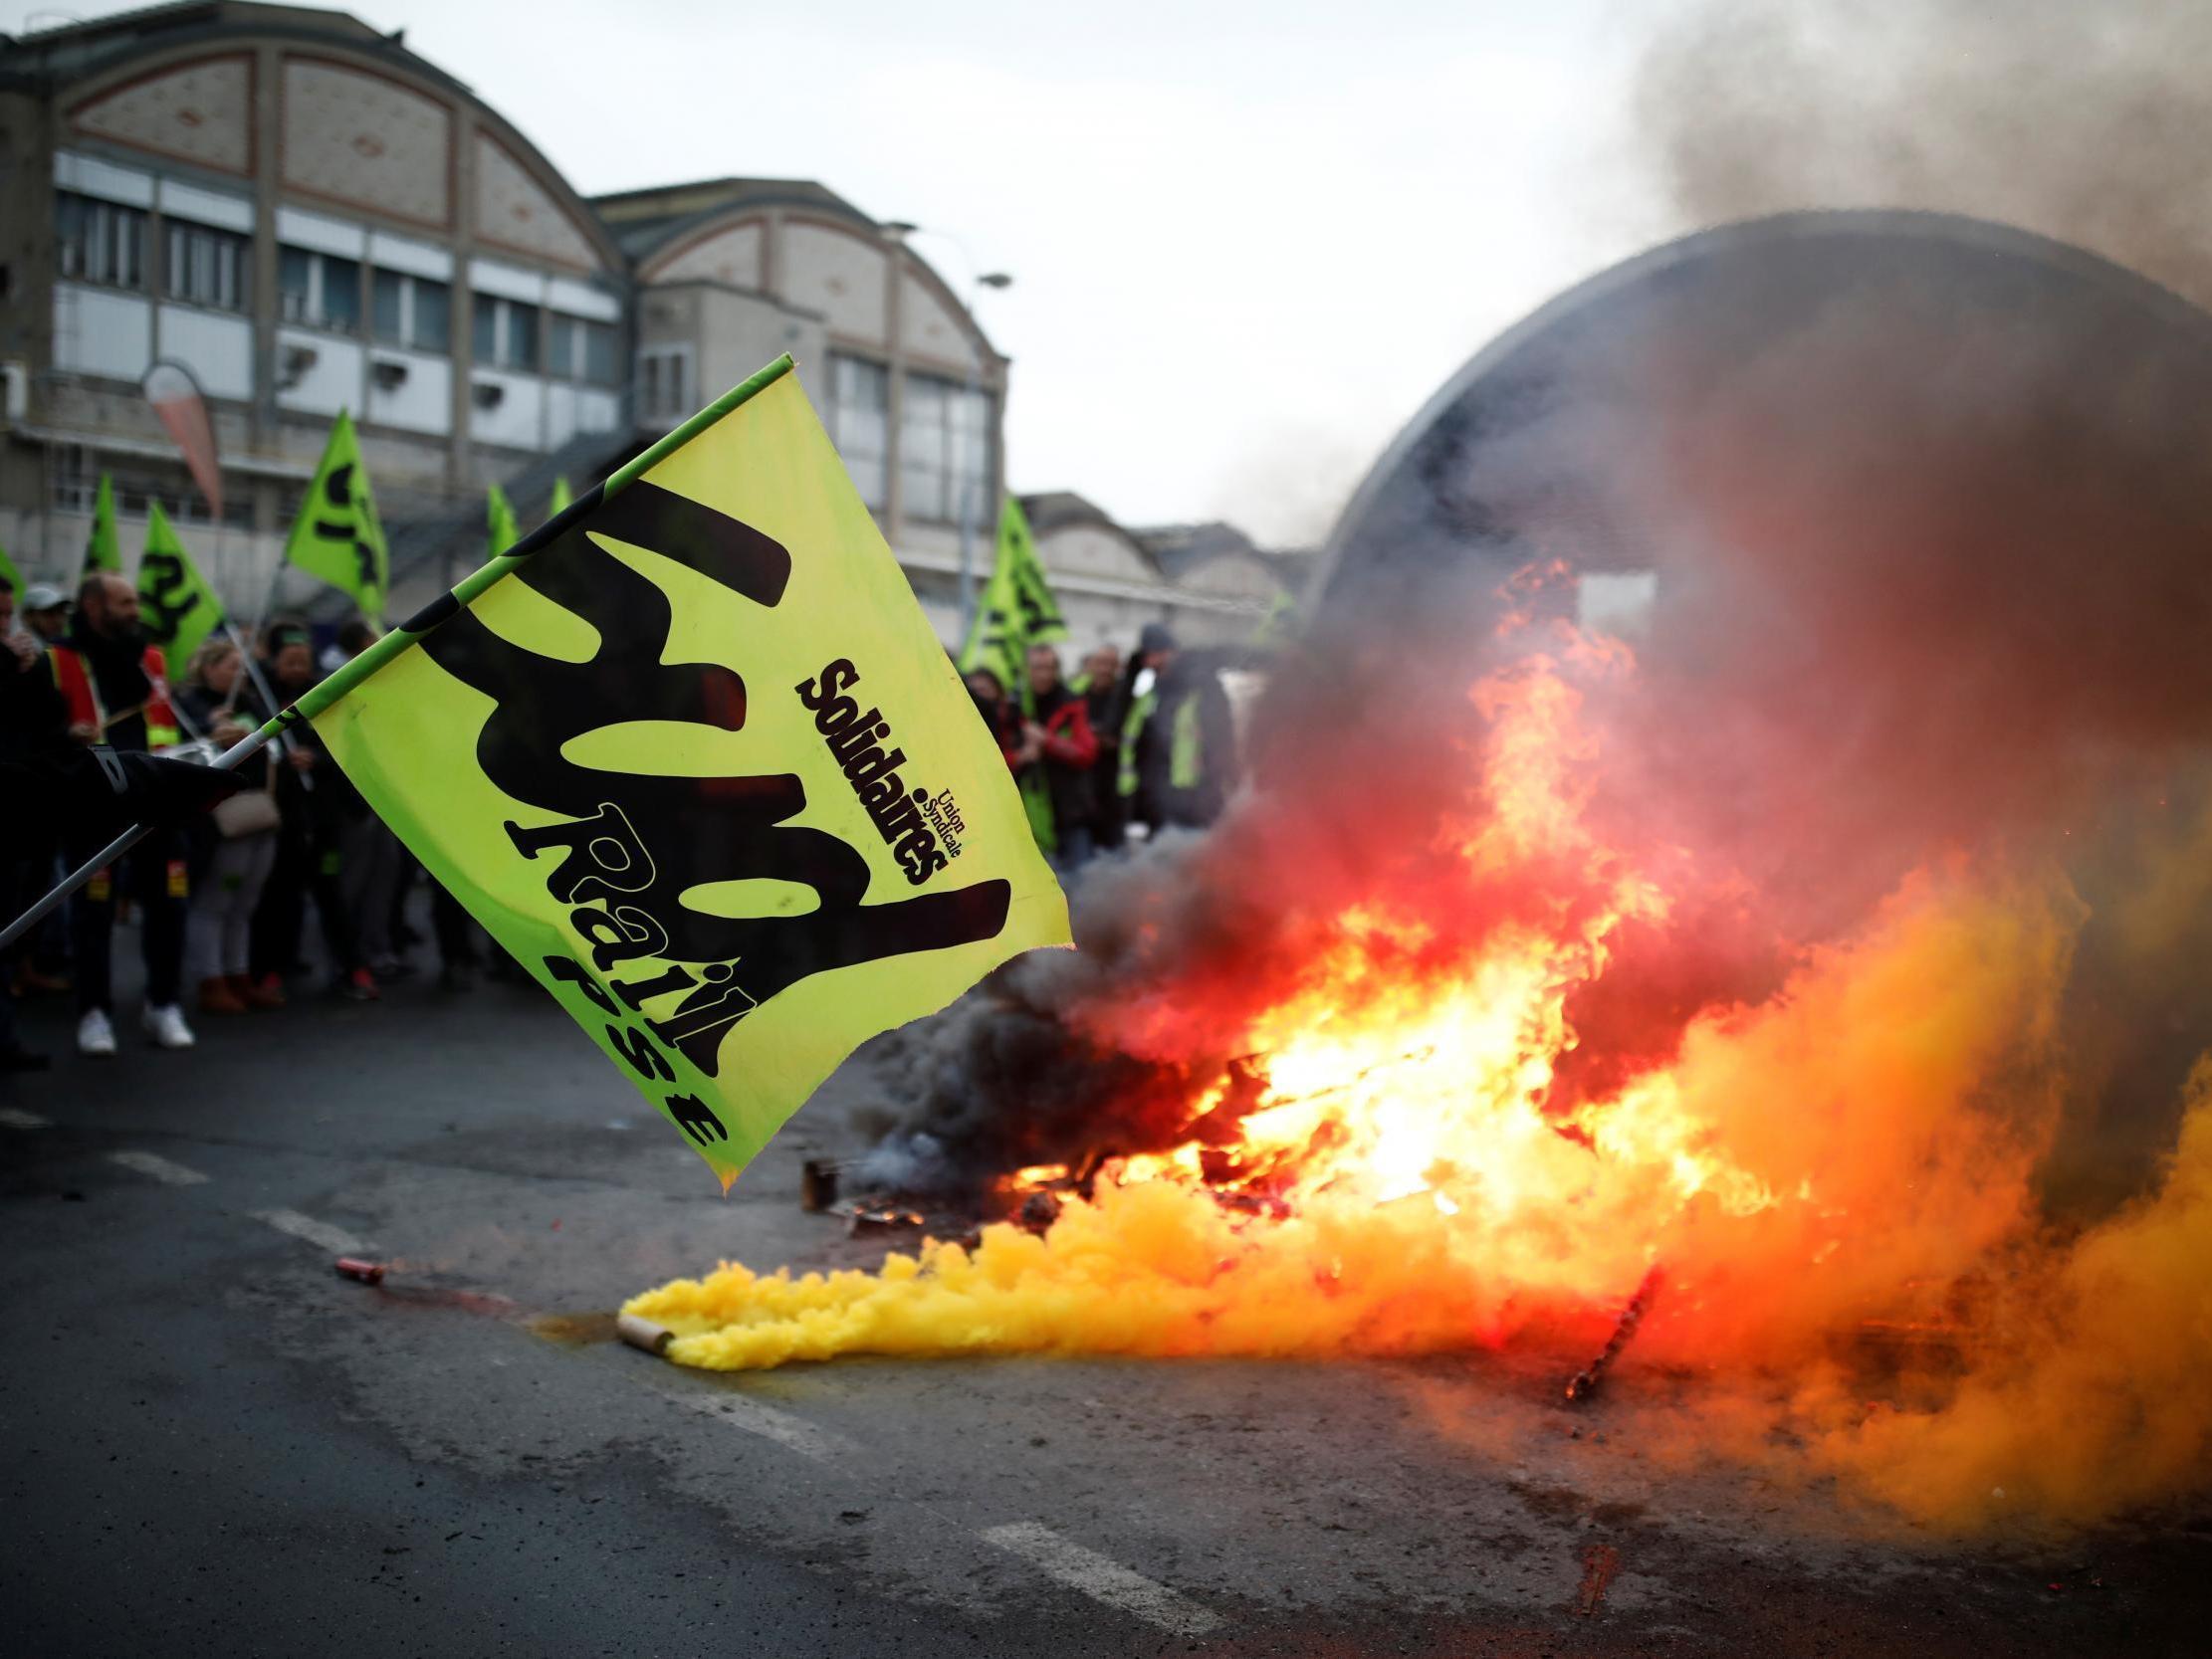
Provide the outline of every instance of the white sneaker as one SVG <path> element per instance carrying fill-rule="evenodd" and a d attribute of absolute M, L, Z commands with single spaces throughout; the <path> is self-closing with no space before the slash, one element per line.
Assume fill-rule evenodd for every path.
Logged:
<path fill-rule="evenodd" d="M 167 1049 L 185 1049 L 194 1046 L 196 1038 L 185 1022 L 179 1005 L 149 1005 L 144 1008 L 141 1017 L 141 1028 L 159 1047 Z M 109 1040 L 112 1051 L 112 1037 Z"/>
<path fill-rule="evenodd" d="M 117 1051 L 115 1036 L 108 1014 L 95 1008 L 81 1018 L 77 1036 L 77 1045 L 81 1054 L 94 1057 L 113 1057 Z"/>

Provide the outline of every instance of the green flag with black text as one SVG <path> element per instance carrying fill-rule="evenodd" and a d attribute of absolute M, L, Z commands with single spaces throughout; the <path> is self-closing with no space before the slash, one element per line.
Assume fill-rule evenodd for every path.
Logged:
<path fill-rule="evenodd" d="M 8 554 L 4 546 L 0 546 L 0 579 L 12 590 L 20 604 L 25 588 L 25 582 L 19 569 Z"/>
<path fill-rule="evenodd" d="M 111 479 L 103 472 L 98 485 L 94 514 L 80 578 L 102 571 L 120 573 L 123 567 Z"/>
<path fill-rule="evenodd" d="M 286 562 L 349 594 L 367 619 L 381 625 L 389 590 L 388 549 L 373 502 L 368 474 L 349 414 L 339 413 L 300 515 L 287 541 Z"/>
<path fill-rule="evenodd" d="M 160 648 L 169 681 L 180 682 L 195 652 L 208 636 L 222 625 L 224 612 L 220 600 L 197 567 L 158 504 L 150 504 L 146 540 L 137 575 L 141 622 L 148 641 Z"/>
<path fill-rule="evenodd" d="M 880 1031 L 939 1009 L 1015 952 L 1070 940 L 1065 902 L 1029 835 L 1004 764 L 784 358 L 733 392 L 301 698 L 293 719 L 308 718 L 364 798 L 443 885 L 547 988 L 727 1182 L 855 1046 Z"/>

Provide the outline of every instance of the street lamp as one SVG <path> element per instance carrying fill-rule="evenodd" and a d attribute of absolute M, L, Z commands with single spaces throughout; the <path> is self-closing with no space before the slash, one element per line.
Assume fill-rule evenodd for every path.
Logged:
<path fill-rule="evenodd" d="M 961 635 L 964 640 L 972 629 L 975 615 L 976 566 L 975 545 L 981 481 L 971 476 L 962 480 L 959 553 L 960 567 Z M 1002 271 L 978 273 L 972 257 L 959 239 L 944 231 L 926 231 L 953 247 L 969 270 L 971 287 L 975 292 L 968 306 L 973 318 L 982 290 L 1002 291 L 1012 286 L 1013 276 Z M 969 354 L 964 390 L 971 410 L 976 406 L 981 392 L 981 350 Z M 925 228 L 911 221 L 885 221 L 880 229 L 901 241 L 916 234 L 925 234 Z"/>

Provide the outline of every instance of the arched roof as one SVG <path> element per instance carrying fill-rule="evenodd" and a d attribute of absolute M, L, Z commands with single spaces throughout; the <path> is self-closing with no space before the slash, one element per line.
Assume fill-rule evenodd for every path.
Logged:
<path fill-rule="evenodd" d="M 924 292 L 927 304 L 957 328 L 986 367 L 1005 363 L 956 290 L 911 245 L 826 186 L 810 180 L 728 177 L 621 192 L 596 198 L 594 204 L 632 260 L 641 284 L 709 276 L 740 288 L 766 288 L 765 265 L 757 245 L 758 231 L 774 214 L 792 226 L 859 244 L 897 266 Z M 735 251 L 735 260 L 714 257 L 724 251 Z M 744 280 L 747 269 L 757 273 L 754 281 Z M 928 350 L 910 339 L 909 349 Z"/>
<path fill-rule="evenodd" d="M 218 174 L 256 175 L 263 161 L 264 76 L 275 66 L 281 192 L 435 234 L 457 235 L 466 219 L 484 248 L 586 272 L 619 273 L 623 253 L 593 211 L 537 146 L 461 82 L 404 46 L 404 30 L 385 34 L 346 13 L 231 0 L 152 7 L 27 35 L 7 44 L 0 80 L 52 100 L 62 115 L 58 142 L 111 145 Z M 474 180 L 473 199 L 461 200 L 462 180 Z"/>
<path fill-rule="evenodd" d="M 1436 393 L 1383 453 L 1351 499 L 1324 547 L 1308 602 L 1325 604 L 1382 569 L 1487 555 L 1518 562 L 1528 550 L 1512 540 L 1496 458 L 1539 428 L 1557 437 L 1582 415 L 1574 440 L 1554 444 L 1547 477 L 1517 457 L 1512 489 L 1553 491 L 1567 504 L 1609 460 L 1595 417 L 1636 420 L 1635 409 L 1577 407 L 1575 389 L 1604 379 L 1600 365 L 1677 334 L 1737 328 L 1746 353 L 1817 316 L 1823 308 L 1882 290 L 1940 295 L 1948 305 L 2007 308 L 2028 328 L 2058 308 L 2107 316 L 2139 335 L 2146 324 L 2212 351 L 2212 317 L 2156 283 L 2084 250 L 2012 227 L 1950 214 L 1902 211 L 1835 211 L 1779 215 L 1699 232 L 1633 258 L 1567 291 L 1484 346 Z M 1592 522 L 1583 549 L 1612 540 L 1624 568 L 1641 564 L 1634 525 Z"/>

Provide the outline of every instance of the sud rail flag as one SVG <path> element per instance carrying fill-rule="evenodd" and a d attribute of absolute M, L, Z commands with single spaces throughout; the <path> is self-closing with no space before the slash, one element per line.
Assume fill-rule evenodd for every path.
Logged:
<path fill-rule="evenodd" d="M 285 561 L 349 594 L 365 617 L 380 623 L 389 590 L 388 552 L 356 435 L 347 412 L 339 413 L 302 510 L 287 541 Z"/>
<path fill-rule="evenodd" d="M 223 624 L 224 614 L 220 600 L 198 569 L 157 502 L 149 506 L 147 533 L 137 578 L 142 623 L 148 641 L 161 649 L 167 677 L 172 684 L 181 682 L 192 657 L 207 637 Z"/>
<path fill-rule="evenodd" d="M 539 978 L 728 1182 L 850 1050 L 872 1034 L 939 1009 L 990 969 L 1027 947 L 1070 941 L 1065 902 L 1032 842 L 1008 771 L 784 359 L 739 387 L 317 688 L 278 721 L 310 719 L 349 777 L 433 874 Z"/>

